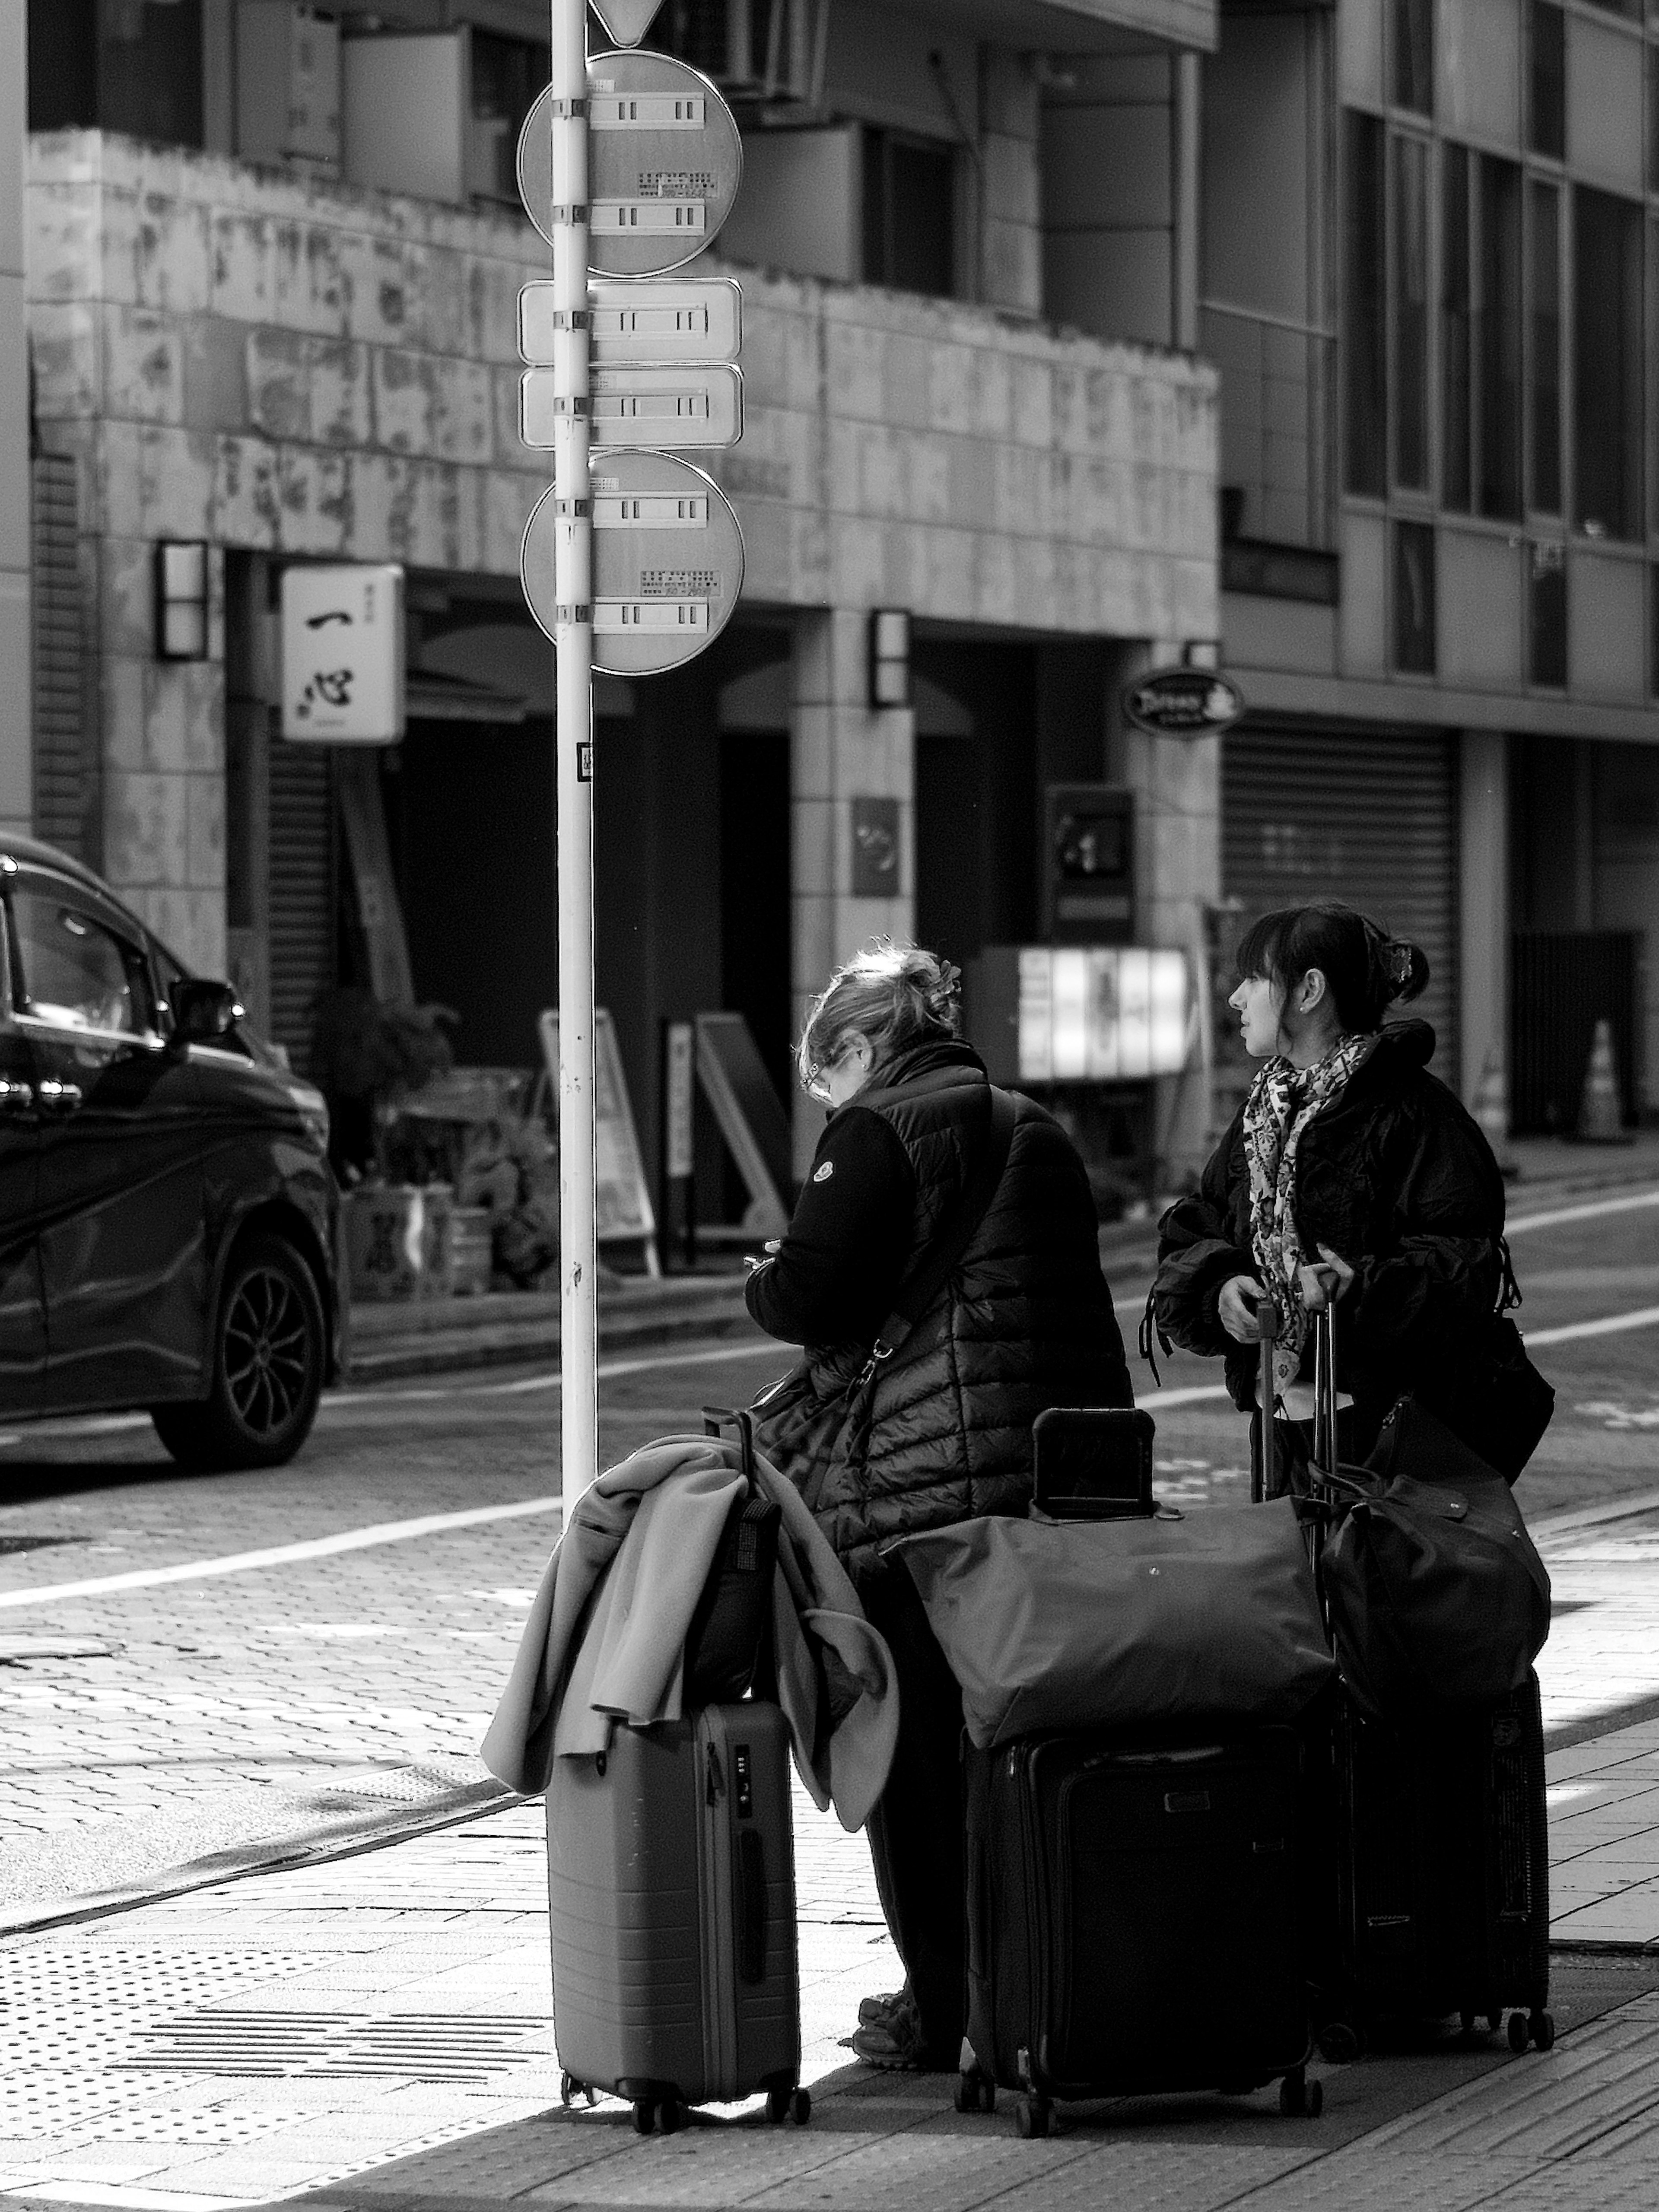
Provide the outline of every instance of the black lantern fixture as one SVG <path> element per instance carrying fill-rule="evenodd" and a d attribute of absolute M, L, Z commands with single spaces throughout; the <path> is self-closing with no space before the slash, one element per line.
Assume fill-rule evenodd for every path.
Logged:
<path fill-rule="evenodd" d="M 156 658 L 172 661 L 204 660 L 208 655 L 209 580 L 208 546 L 205 542 L 159 542 L 155 547 L 155 629 Z"/>

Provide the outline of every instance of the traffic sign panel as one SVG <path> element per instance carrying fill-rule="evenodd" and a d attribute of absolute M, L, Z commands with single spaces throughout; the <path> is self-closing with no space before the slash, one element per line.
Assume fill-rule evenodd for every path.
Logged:
<path fill-rule="evenodd" d="M 635 280 L 600 280 L 589 285 L 588 326 L 592 361 L 597 364 L 729 362 L 736 358 L 741 342 L 741 290 L 732 278 Z M 537 281 L 521 287 L 519 304 L 520 356 L 527 364 L 552 365 L 559 359 L 558 341 L 567 336 L 568 318 L 556 304 L 556 286 Z"/>
<path fill-rule="evenodd" d="M 737 518 L 720 489 L 702 471 L 667 454 L 623 450 L 595 454 L 592 481 L 592 665 L 596 670 L 623 677 L 658 672 L 683 665 L 707 647 L 731 619 L 741 586 L 744 556 Z M 560 615 L 554 578 L 556 531 L 572 520 L 556 491 L 546 494 L 532 513 L 523 541 L 520 573 L 526 601 L 539 626 L 552 637 Z"/>
<path fill-rule="evenodd" d="M 592 57 L 588 64 L 589 256 L 592 268 L 611 276 L 651 276 L 677 269 L 704 250 L 721 227 L 735 200 L 742 170 L 741 141 L 732 112 L 712 82 L 679 60 L 651 52 L 620 50 Z M 552 134 L 557 119 L 550 88 L 538 97 L 525 121 L 518 149 L 519 188 L 531 221 L 550 244 L 554 229 Z"/>
<path fill-rule="evenodd" d="M 589 416 L 594 446 L 625 447 L 658 451 L 728 447 L 738 441 L 742 433 L 742 377 L 737 368 L 723 363 L 690 363 L 684 366 L 593 368 L 589 396 L 578 401 L 557 392 L 557 372 L 543 367 L 526 369 L 521 380 L 520 433 L 523 442 L 534 449 L 551 448 L 556 443 L 558 422 L 577 412 Z"/>

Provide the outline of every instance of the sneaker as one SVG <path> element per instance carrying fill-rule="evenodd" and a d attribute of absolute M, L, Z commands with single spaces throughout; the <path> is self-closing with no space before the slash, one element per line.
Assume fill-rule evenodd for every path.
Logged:
<path fill-rule="evenodd" d="M 889 2026 L 894 2014 L 901 2007 L 908 2007 L 910 2002 L 908 1982 L 900 1990 L 864 1998 L 860 2002 L 858 2017 L 860 2026 Z"/>
<path fill-rule="evenodd" d="M 927 2071 L 925 2055 L 921 2045 L 919 2022 L 914 2010 L 896 2010 L 888 2023 L 860 2026 L 848 2041 L 848 2046 L 858 2058 L 882 2070 Z"/>

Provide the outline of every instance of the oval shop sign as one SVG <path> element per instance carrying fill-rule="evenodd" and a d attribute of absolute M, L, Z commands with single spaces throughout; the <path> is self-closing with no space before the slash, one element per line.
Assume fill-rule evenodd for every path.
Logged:
<path fill-rule="evenodd" d="M 1130 686 L 1123 695 L 1123 712 L 1132 724 L 1153 734 L 1199 735 L 1221 732 L 1239 720 L 1246 705 L 1237 686 L 1212 670 L 1182 667 L 1162 670 Z"/>

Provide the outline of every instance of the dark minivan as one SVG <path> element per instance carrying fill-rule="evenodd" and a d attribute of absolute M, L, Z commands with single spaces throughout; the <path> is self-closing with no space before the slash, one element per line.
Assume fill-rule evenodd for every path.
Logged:
<path fill-rule="evenodd" d="M 333 1261 L 338 1196 L 328 1164 L 325 1100 L 246 1029 L 230 985 L 192 977 L 88 868 L 33 840 L 0 838 L 0 1416 L 144 1408 L 173 1458 L 193 1469 L 270 1467 L 289 1460 L 304 1441 L 337 1362 L 338 1313 Z"/>

